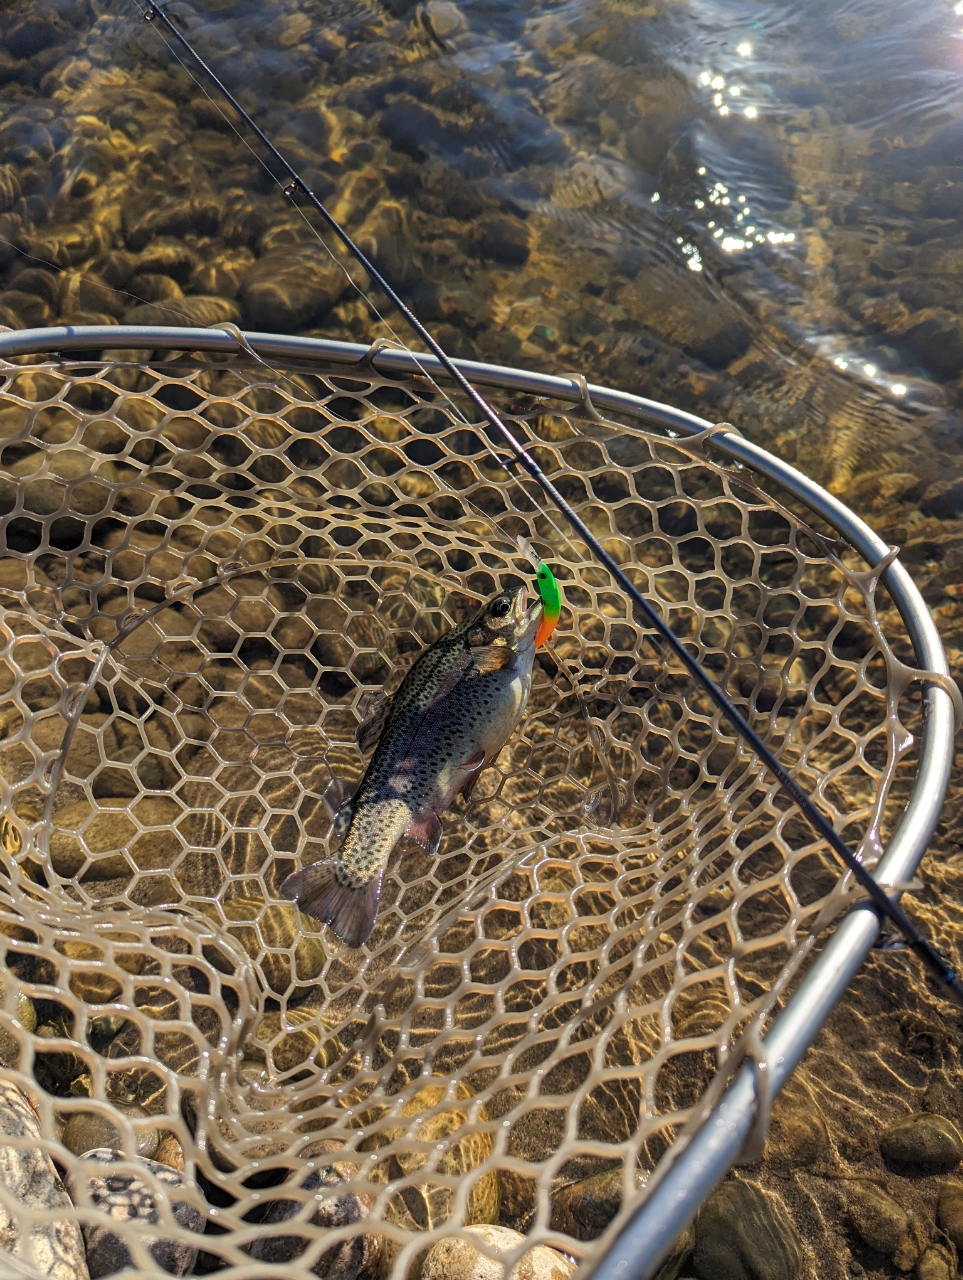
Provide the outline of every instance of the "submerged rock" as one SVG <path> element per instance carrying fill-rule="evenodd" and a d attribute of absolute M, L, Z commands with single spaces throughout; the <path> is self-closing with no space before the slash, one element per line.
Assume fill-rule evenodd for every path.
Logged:
<path fill-rule="evenodd" d="M 392 1120 L 363 1140 L 360 1149 L 369 1153 L 389 1144 L 396 1145 L 396 1153 L 368 1166 L 367 1177 L 377 1184 L 411 1177 L 413 1184 L 389 1197 L 385 1215 L 387 1221 L 407 1231 L 435 1230 L 454 1220 L 457 1183 L 436 1181 L 427 1172 L 422 1180 L 416 1177 L 429 1160 L 424 1144 L 437 1144 L 444 1150 L 434 1167 L 444 1178 L 470 1182 L 462 1221 L 470 1225 L 496 1222 L 499 1209 L 499 1186 L 497 1173 L 491 1169 L 473 1177 L 473 1171 L 491 1155 L 493 1144 L 491 1134 L 468 1126 L 470 1087 L 463 1081 L 458 1084 L 454 1103 L 446 1103 L 447 1087 L 443 1082 L 426 1084 L 400 1107 L 400 1118 Z M 400 1248 L 396 1242 L 389 1239 L 385 1246 L 385 1260 L 389 1267 Z M 406 1136 L 411 1135 L 422 1150 L 405 1151 Z M 409 1271 L 409 1280 L 417 1280 L 418 1266 Z M 487 1112 L 481 1107 L 478 1118 L 487 1119 Z"/>
<path fill-rule="evenodd" d="M 48 323 L 52 315 L 50 305 L 35 294 L 15 289 L 11 289 L 0 292 L 0 306 L 16 315 L 24 327 L 41 327 Z"/>
<path fill-rule="evenodd" d="M 0 1062 L 8 1066 L 16 1066 L 19 1061 L 21 1049 L 21 1040 L 16 1031 L 0 1023 Z M 37 1015 L 33 1002 L 18 988 L 16 996 L 16 1020 L 25 1031 L 32 1032 L 37 1028 Z M 6 991 L 3 981 L 0 981 L 0 1002 L 5 1001 Z"/>
<path fill-rule="evenodd" d="M 62 1140 L 64 1146 L 76 1155 L 82 1155 L 97 1149 L 121 1150 L 123 1146 L 123 1129 L 120 1122 L 98 1111 L 81 1111 L 72 1113 L 64 1129 Z M 137 1155 L 149 1158 L 156 1153 L 159 1143 L 159 1132 L 153 1128 L 138 1128 L 134 1130 Z M 130 1109 L 125 1112 L 132 1119 L 145 1115 L 138 1109 Z"/>
<path fill-rule="evenodd" d="M 917 1268 L 917 1280 L 955 1280 L 957 1273 L 955 1264 L 950 1252 L 937 1244 L 929 1244 L 919 1260 Z"/>
<path fill-rule="evenodd" d="M 106 1226 L 88 1219 L 83 1228 L 90 1279 L 111 1275 L 135 1264 L 124 1238 L 132 1231 L 142 1240 L 156 1264 L 173 1275 L 183 1276 L 193 1268 L 197 1258 L 198 1246 L 184 1241 L 164 1238 L 149 1229 L 160 1226 L 162 1217 L 148 1182 L 129 1172 L 130 1162 L 119 1152 L 100 1148 L 86 1154 L 87 1194 L 94 1208 L 126 1228 L 123 1236 Z M 164 1186 L 170 1199 L 170 1211 L 177 1225 L 186 1231 L 198 1233 L 203 1232 L 204 1216 L 189 1200 L 175 1198 L 177 1191 L 189 1185 L 181 1173 L 151 1160 L 137 1159 L 134 1163 Z M 121 1161 L 128 1167 L 113 1170 L 109 1167 Z M 75 1184 L 75 1199 L 81 1200 Z"/>
<path fill-rule="evenodd" d="M 155 236 L 180 238 L 188 234 L 207 237 L 216 233 L 221 217 L 221 207 L 217 200 L 209 196 L 203 196 L 195 199 L 168 199 L 146 212 L 129 226 L 127 232 L 127 243 L 134 251 L 144 249 Z"/>
<path fill-rule="evenodd" d="M 499 214 L 489 214 L 479 219 L 474 238 L 481 257 L 506 266 L 520 266 L 526 262 L 530 254 L 528 228 L 522 220 Z"/>
<path fill-rule="evenodd" d="M 580 1240 L 590 1240 L 599 1237 L 620 1209 L 624 1190 L 623 1170 L 619 1168 L 601 1173 L 564 1187 L 554 1198 L 551 1223 L 554 1229 Z M 640 1171 L 635 1171 L 635 1187 L 640 1188 L 646 1180 Z"/>
<path fill-rule="evenodd" d="M 468 29 L 468 22 L 458 6 L 448 0 L 428 0 L 424 7 L 423 18 L 425 25 L 438 41 L 442 42 L 461 34 Z"/>
<path fill-rule="evenodd" d="M 159 1163 L 183 1172 L 185 1165 L 185 1158 L 183 1149 L 177 1137 L 169 1132 L 162 1136 L 153 1158 Z"/>
<path fill-rule="evenodd" d="M 11 1274 L 63 1280 L 89 1280 L 80 1226 L 68 1215 L 72 1213 L 71 1202 L 50 1158 L 40 1147 L 41 1131 L 37 1118 L 26 1097 L 13 1085 L 0 1081 L 0 1183 L 6 1195 L 30 1212 L 64 1211 L 64 1218 L 37 1218 L 25 1232 L 21 1223 L 0 1200 L 0 1272 L 8 1272 L 2 1258 L 7 1257 Z"/>
<path fill-rule="evenodd" d="M 750 1183 L 734 1180 L 720 1186 L 701 1209 L 696 1220 L 696 1236 L 694 1250 L 689 1264 L 698 1280 L 793 1280 L 801 1274 L 803 1263 L 802 1245 L 791 1221 L 782 1204 Z"/>
<path fill-rule="evenodd" d="M 464 1179 L 492 1153 L 492 1139 L 489 1132 L 468 1129 L 468 1099 L 472 1096 L 468 1086 L 462 1081 L 455 1092 L 458 1103 L 433 1111 L 446 1097 L 446 1085 L 439 1083 L 427 1084 L 401 1107 L 400 1114 L 405 1119 L 390 1123 L 362 1142 L 361 1150 L 370 1152 L 390 1143 L 402 1143 L 411 1131 L 419 1144 L 442 1143 L 446 1149 L 436 1165 L 437 1171 L 446 1177 Z M 427 1179 L 390 1199 L 387 1218 L 408 1230 L 433 1229 L 452 1219 L 456 1191 L 452 1186 Z M 496 1220 L 499 1208 L 497 1175 L 493 1169 L 474 1180 L 467 1197 L 466 1220 L 469 1224 L 490 1223 Z M 428 1157 L 424 1150 L 406 1152 L 401 1150 L 370 1169 L 368 1176 L 375 1182 L 393 1181 L 400 1177 L 410 1177 L 427 1164 Z M 410 1119 L 431 1112 L 418 1124 L 409 1129 Z M 451 1136 L 467 1128 L 457 1140 L 450 1142 Z M 487 1112 L 482 1108 L 480 1118 L 487 1119 Z"/>
<path fill-rule="evenodd" d="M 240 308 L 228 299 L 198 296 L 169 298 L 162 302 L 146 303 L 132 307 L 124 314 L 124 323 L 136 325 L 185 325 L 195 327 L 205 327 L 225 321 L 235 322 L 240 319 Z"/>
<path fill-rule="evenodd" d="M 963 1254 L 963 1185 L 957 1182 L 947 1181 L 941 1189 L 938 1205 L 937 1220 L 940 1227 L 946 1234 L 958 1252 Z"/>
<path fill-rule="evenodd" d="M 772 1121 L 766 1147 L 766 1158 L 775 1169 L 788 1177 L 795 1168 L 814 1165 L 828 1160 L 832 1154 L 828 1128 L 818 1105 L 812 1097 L 798 1088 L 779 1097 L 773 1110 Z"/>
<path fill-rule="evenodd" d="M 340 267 L 320 246 L 302 245 L 296 247 L 275 249 L 264 254 L 251 269 L 244 283 L 242 297 L 251 324 L 258 330 L 288 332 L 320 320 L 325 315 L 347 286 L 347 281 Z"/>
<path fill-rule="evenodd" d="M 139 255 L 136 261 L 137 272 L 165 274 L 171 277 L 182 285 L 186 283 L 200 262 L 199 255 L 181 241 L 173 238 L 158 236 Z"/>
<path fill-rule="evenodd" d="M 880 1150 L 885 1159 L 891 1163 L 914 1168 L 932 1173 L 946 1172 L 955 1167 L 963 1157 L 963 1137 L 953 1123 L 941 1116 L 929 1113 L 916 1113 L 906 1117 L 884 1130 L 880 1140 Z"/>
<path fill-rule="evenodd" d="M 876 1252 L 891 1260 L 901 1270 L 909 1270 L 919 1257 L 921 1249 L 918 1227 L 909 1214 L 883 1189 L 870 1182 L 853 1180 L 845 1185 L 844 1192 L 851 1222 L 861 1240 Z"/>
<path fill-rule="evenodd" d="M 958 518 L 963 512 L 963 480 L 936 480 L 923 493 L 920 507 L 924 515 L 943 520 Z"/>
<path fill-rule="evenodd" d="M 338 1191 L 354 1171 L 353 1166 L 336 1162 L 319 1168 L 312 1168 L 299 1182 L 301 1190 L 316 1193 L 312 1197 L 319 1205 L 306 1219 L 302 1218 L 303 1226 L 329 1230 L 362 1221 L 368 1216 L 372 1205 L 370 1197 L 351 1191 Z M 382 1237 L 371 1233 L 360 1233 L 338 1243 L 321 1255 L 311 1272 L 328 1280 L 362 1280 L 376 1274 L 382 1253 Z M 318 1237 L 318 1231 L 308 1231 L 304 1234 L 277 1234 L 269 1230 L 272 1226 L 287 1222 L 304 1210 L 305 1201 L 300 1199 L 279 1199 L 272 1202 L 262 1222 L 264 1233 L 251 1245 L 250 1254 L 255 1260 L 278 1265 L 290 1262 L 299 1257 Z"/>
<path fill-rule="evenodd" d="M 432 1247 L 424 1261 L 421 1273 L 423 1280 L 566 1280 L 575 1273 L 576 1264 L 559 1252 L 545 1245 L 537 1245 L 529 1249 L 506 1276 L 504 1264 L 490 1253 L 507 1254 L 525 1245 L 526 1237 L 518 1232 L 502 1226 L 485 1225 L 463 1228 L 463 1233 L 471 1235 L 483 1249 L 459 1236 L 440 1241 Z"/>

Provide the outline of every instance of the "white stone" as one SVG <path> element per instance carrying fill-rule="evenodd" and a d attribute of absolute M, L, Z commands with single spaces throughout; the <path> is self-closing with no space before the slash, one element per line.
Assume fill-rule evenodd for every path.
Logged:
<path fill-rule="evenodd" d="M 66 1216 L 74 1213 L 70 1199 L 49 1156 L 40 1148 L 41 1132 L 36 1116 L 24 1095 L 12 1084 L 0 1081 L 0 1274 L 9 1274 L 2 1258 L 7 1255 L 12 1259 L 9 1273 L 53 1280 L 89 1280 L 81 1229 L 76 1219 Z M 30 1215 L 41 1211 L 65 1211 L 65 1217 L 32 1222 Z"/>
<path fill-rule="evenodd" d="M 465 1227 L 459 1235 L 440 1241 L 431 1248 L 423 1265 L 422 1280 L 569 1280 L 576 1268 L 575 1263 L 556 1250 L 544 1245 L 536 1245 L 528 1248 L 507 1274 L 505 1264 L 492 1254 L 508 1255 L 526 1246 L 526 1237 L 517 1231 L 495 1224 Z M 489 1252 L 465 1239 L 468 1234 Z"/>

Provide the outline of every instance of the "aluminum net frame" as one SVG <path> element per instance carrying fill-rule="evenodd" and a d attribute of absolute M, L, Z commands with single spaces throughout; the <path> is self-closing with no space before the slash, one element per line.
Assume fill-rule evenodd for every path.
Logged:
<path fill-rule="evenodd" d="M 65 1170 L 73 1199 L 61 1209 L 65 1236 L 106 1221 L 86 1191 L 91 1162 L 63 1144 L 73 1116 L 101 1116 L 130 1160 L 162 1137 L 184 1158 L 184 1196 L 216 1229 L 199 1246 L 230 1275 L 418 1276 L 428 1246 L 470 1224 L 501 1221 L 606 1272 L 644 1245 L 650 1271 L 749 1133 L 756 1110 L 751 1072 L 716 1098 L 749 1044 L 781 1085 L 875 936 L 875 915 L 857 909 L 838 930 L 764 1041 L 759 1036 L 812 946 L 812 928 L 834 921 L 849 901 L 841 872 L 689 679 L 637 623 L 605 575 L 546 512 L 535 489 L 420 371 L 435 365 L 404 352 L 257 334 L 122 328 L 9 333 L 0 337 L 0 508 L 7 553 L 0 561 L 3 702 L 0 927 L 8 938 L 0 1016 L 5 1072 L 36 1106 L 41 1148 Z M 945 791 L 953 738 L 949 697 L 919 672 L 947 673 L 938 637 L 904 570 L 890 563 L 882 599 L 872 570 L 888 549 L 835 499 L 736 434 L 642 399 L 572 381 L 463 363 L 532 444 L 542 466 L 862 854 L 903 880 L 921 858 Z M 361 777 L 354 732 L 370 692 L 398 684 L 414 655 L 476 602 L 531 573 L 514 540 L 526 536 L 553 561 L 566 599 L 554 660 L 540 661 L 526 718 L 471 800 L 448 815 L 439 859 L 404 845 L 389 872 L 375 934 L 363 950 L 349 951 L 277 893 L 285 874 L 333 849 L 322 793 L 334 777 Z M 625 1208 L 602 1240 L 580 1239 L 560 1226 L 558 1195 L 571 1182 L 619 1170 Z M 161 1208 L 164 1238 L 200 1243 L 173 1216 L 156 1174 L 137 1166 Z M 162 1275 L 139 1230 L 116 1226 L 140 1275 Z M 27 1248 L 32 1215 L 0 1186 L 16 1247 Z M 640 1214 L 612 1244 L 643 1181 L 651 1188 Z"/>

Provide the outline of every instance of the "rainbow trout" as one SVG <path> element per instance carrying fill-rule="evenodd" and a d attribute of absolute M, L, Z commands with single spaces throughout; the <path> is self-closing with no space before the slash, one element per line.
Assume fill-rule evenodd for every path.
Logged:
<path fill-rule="evenodd" d="M 373 930 L 385 867 L 401 836 L 411 837 L 434 855 L 442 839 L 441 815 L 459 792 L 467 799 L 481 771 L 492 763 L 517 726 L 529 698 L 536 639 L 544 608 L 538 599 L 527 607 L 525 588 L 517 588 L 492 599 L 474 617 L 443 635 L 415 662 L 393 699 L 381 698 L 356 731 L 362 752 L 378 742 L 356 793 L 337 813 L 333 831 L 344 839 L 337 855 L 290 875 L 281 886 L 282 895 L 298 904 L 302 911 L 329 925 L 342 941 L 352 947 L 362 946 Z"/>

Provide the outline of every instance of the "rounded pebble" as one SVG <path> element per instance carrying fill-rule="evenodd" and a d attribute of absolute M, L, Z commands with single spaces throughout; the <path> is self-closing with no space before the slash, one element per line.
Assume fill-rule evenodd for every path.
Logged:
<path fill-rule="evenodd" d="M 256 1260 L 277 1265 L 288 1263 L 299 1257 L 320 1233 L 310 1227 L 328 1230 L 359 1222 L 368 1216 L 372 1203 L 369 1197 L 350 1191 L 339 1191 L 340 1186 L 355 1173 L 353 1165 L 334 1163 L 310 1169 L 300 1182 L 301 1190 L 315 1193 L 313 1198 L 322 1200 L 319 1206 L 303 1225 L 304 1235 L 274 1234 L 268 1228 L 292 1219 L 303 1207 L 304 1199 L 279 1199 L 272 1202 L 262 1222 L 264 1233 L 251 1245 L 250 1254 Z M 360 1280 L 375 1273 L 382 1254 L 383 1237 L 370 1233 L 359 1233 L 339 1243 L 322 1255 L 312 1269 L 313 1273 L 329 1280 Z"/>
<path fill-rule="evenodd" d="M 10 1212 L 4 1202 L 0 1200 L 0 1248 L 10 1267 L 0 1267 L 4 1275 L 43 1277 L 47 1280 L 88 1280 L 82 1235 L 76 1221 L 70 1217 L 73 1206 L 49 1156 L 40 1149 L 41 1131 L 37 1118 L 27 1098 L 12 1084 L 0 1081 L 0 1184 L 6 1200 L 10 1200 L 36 1215 L 28 1231 L 24 1231 L 23 1218 Z M 14 1145 L 25 1140 L 29 1145 Z"/>
<path fill-rule="evenodd" d="M 0 1026 L 0 1061 L 5 1062 L 6 1066 L 16 1066 L 20 1060 L 20 1039 L 16 1031 Z M 37 1029 L 37 1012 L 30 997 L 24 996 L 22 991 L 17 991 L 17 1020 L 21 1027 L 29 1032 Z M 3 1000 L 3 984 L 0 984 L 0 1000 Z"/>
<path fill-rule="evenodd" d="M 698 1280 L 793 1280 L 801 1274 L 803 1263 L 802 1245 L 787 1212 L 780 1202 L 749 1183 L 735 1179 L 720 1186 L 701 1209 L 696 1220 L 696 1238 L 690 1266 Z"/>
<path fill-rule="evenodd" d="M 173 1198 L 177 1190 L 190 1187 L 184 1175 L 153 1160 L 137 1159 L 133 1162 L 144 1170 L 145 1179 L 128 1172 L 131 1162 L 120 1152 L 104 1148 L 86 1153 L 87 1195 L 94 1208 L 116 1222 L 141 1239 L 156 1264 L 173 1275 L 182 1276 L 192 1270 L 197 1258 L 198 1246 L 183 1240 L 159 1238 L 155 1232 L 146 1232 L 145 1228 L 160 1225 L 162 1218 L 150 1186 L 150 1177 L 165 1187 L 174 1221 L 185 1231 L 199 1233 L 204 1229 L 204 1215 L 192 1202 Z M 91 1280 L 111 1275 L 135 1264 L 123 1235 L 89 1219 L 82 1225 Z M 109 1166 L 121 1161 L 128 1167 L 111 1171 Z M 80 1200 L 74 1176 L 75 1200 Z"/>
<path fill-rule="evenodd" d="M 940 1227 L 946 1234 L 958 1252 L 963 1254 L 963 1185 L 957 1182 L 948 1181 L 942 1186 L 938 1203 L 937 1220 Z"/>
<path fill-rule="evenodd" d="M 442 42 L 467 30 L 468 24 L 464 15 L 456 5 L 448 0 L 429 0 L 424 9 L 424 18 L 436 38 Z"/>
<path fill-rule="evenodd" d="M 953 1259 L 949 1252 L 939 1244 L 929 1244 L 919 1260 L 917 1271 L 917 1280 L 955 1280 L 957 1272 Z"/>
<path fill-rule="evenodd" d="M 900 1270 L 909 1270 L 919 1257 L 921 1249 L 918 1227 L 909 1214 L 883 1189 L 868 1181 L 853 1180 L 845 1184 L 844 1192 L 851 1222 L 861 1240 L 874 1251 L 893 1261 Z"/>
<path fill-rule="evenodd" d="M 563 1188 L 554 1198 L 551 1223 L 554 1229 L 580 1240 L 591 1240 L 599 1237 L 620 1209 L 624 1191 L 624 1171 L 619 1168 L 586 1178 Z M 634 1178 L 636 1190 L 645 1184 L 644 1176 L 637 1170 Z"/>
<path fill-rule="evenodd" d="M 64 1129 L 62 1140 L 65 1147 L 76 1155 L 83 1155 L 96 1149 L 121 1150 L 124 1144 L 123 1128 L 121 1124 L 100 1111 L 79 1111 L 71 1114 Z M 159 1143 L 158 1130 L 151 1128 L 134 1128 L 136 1154 L 149 1158 L 156 1153 Z M 127 1112 L 132 1119 L 144 1115 L 138 1109 Z"/>
<path fill-rule="evenodd" d="M 931 1173 L 946 1172 L 954 1168 L 963 1158 L 963 1137 L 953 1123 L 942 1116 L 928 1113 L 914 1113 L 883 1130 L 880 1140 L 880 1150 L 885 1159 L 894 1164 L 913 1167 Z"/>
<path fill-rule="evenodd" d="M 439 1241 L 429 1251 L 422 1267 L 422 1280 L 566 1280 L 575 1273 L 575 1264 L 558 1251 L 543 1245 L 529 1248 L 515 1264 L 507 1278 L 503 1262 L 491 1254 L 508 1254 L 526 1245 L 526 1237 L 517 1231 L 502 1226 L 484 1225 L 463 1228 L 459 1236 Z M 472 1241 L 464 1239 L 465 1234 L 472 1236 Z"/>
<path fill-rule="evenodd" d="M 184 1151 L 178 1139 L 172 1133 L 166 1133 L 161 1137 L 153 1157 L 157 1162 L 179 1171 L 183 1171 L 185 1164 Z"/>
<path fill-rule="evenodd" d="M 19 1061 L 22 1041 L 16 1031 L 0 1024 L 0 1060 L 8 1066 L 16 1066 Z M 33 1002 L 19 989 L 16 995 L 16 1020 L 28 1032 L 34 1032 L 37 1026 L 37 1015 Z M 6 1000 L 6 989 L 4 983 L 0 980 L 0 1001 Z"/>
<path fill-rule="evenodd" d="M 766 1159 L 780 1174 L 789 1175 L 792 1170 L 828 1161 L 832 1155 L 828 1127 L 815 1100 L 796 1091 L 780 1096 L 773 1110 L 772 1121 L 766 1147 Z"/>

